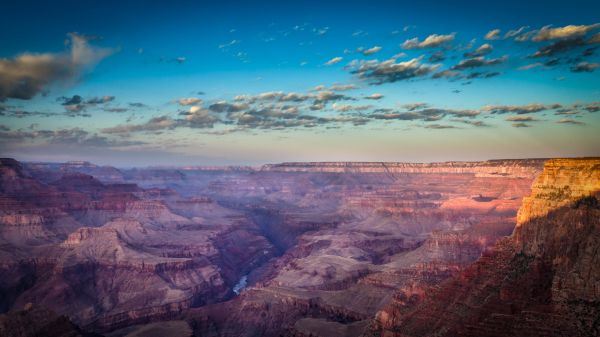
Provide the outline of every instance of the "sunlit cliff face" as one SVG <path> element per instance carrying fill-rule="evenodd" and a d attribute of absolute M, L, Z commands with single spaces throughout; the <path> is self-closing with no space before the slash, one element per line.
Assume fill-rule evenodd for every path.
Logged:
<path fill-rule="evenodd" d="M 547 161 L 544 166 L 544 173 L 538 177 L 533 186 L 532 195 L 524 199 L 523 205 L 520 209 L 517 218 L 517 225 L 520 225 L 532 219 L 542 216 L 555 209 L 589 196 L 593 196 L 600 188 L 600 178 L 598 170 L 600 163 L 597 159 L 577 160 L 579 159 L 554 159 L 556 160 Z"/>
<path fill-rule="evenodd" d="M 555 336 L 566 334 L 577 336 L 594 335 L 597 327 L 595 320 L 599 313 L 595 304 L 599 297 L 594 285 L 599 276 L 598 259 L 594 252 L 598 246 L 599 227 L 600 167 L 597 158 L 581 159 L 554 159 L 546 161 L 543 171 L 532 185 L 531 195 L 525 197 L 519 211 L 518 222 L 512 235 L 497 242 L 494 248 L 486 252 L 473 264 L 462 270 L 457 276 L 431 291 L 419 305 L 411 308 L 408 300 L 415 294 L 412 288 L 401 289 L 391 302 L 377 314 L 366 335 L 371 336 L 401 336 L 415 336 L 428 335 L 451 336 L 491 336 L 499 334 L 506 336 L 520 336 L 531 332 L 544 330 L 544 334 Z M 550 324 L 548 317 L 555 317 Z"/>

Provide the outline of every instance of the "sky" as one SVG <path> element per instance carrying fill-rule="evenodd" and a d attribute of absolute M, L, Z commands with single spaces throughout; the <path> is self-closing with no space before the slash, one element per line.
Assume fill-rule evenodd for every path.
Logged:
<path fill-rule="evenodd" d="M 290 161 L 400 161 L 413 162 L 590 156 L 600 156 L 600 3 L 592 1 L 452 1 L 260 1 L 154 1 L 10 1 L 3 4 L 0 25 L 0 156 L 22 160 L 59 162 L 77 160 L 125 167 L 155 165 L 252 165 Z"/>

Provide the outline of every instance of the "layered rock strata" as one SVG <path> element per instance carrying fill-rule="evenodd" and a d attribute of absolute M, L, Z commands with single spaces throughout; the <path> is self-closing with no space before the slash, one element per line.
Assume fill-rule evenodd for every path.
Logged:
<path fill-rule="evenodd" d="M 367 335 L 373 336 L 600 336 L 600 259 L 597 253 L 600 249 L 600 158 L 583 159 L 559 159 L 546 161 L 543 172 L 535 182 L 530 196 L 525 198 L 519 212 L 517 226 L 512 236 L 499 242 L 495 247 L 454 278 L 435 287 L 422 303 L 415 308 L 391 305 L 378 313 Z"/>

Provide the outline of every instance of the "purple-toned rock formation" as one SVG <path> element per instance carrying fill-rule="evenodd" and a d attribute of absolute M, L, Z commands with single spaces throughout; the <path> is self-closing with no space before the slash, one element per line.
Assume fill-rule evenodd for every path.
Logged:
<path fill-rule="evenodd" d="M 289 163 L 250 167 L 166 167 L 119 169 L 76 162 L 62 164 L 24 163 L 2 158 L 0 174 L 0 309 L 10 315 L 29 304 L 46 307 L 88 331 L 103 333 L 149 329 L 171 320 L 163 326 L 204 336 L 357 336 L 363 334 L 387 336 L 456 335 L 493 335 L 493 328 L 513 319 L 527 326 L 535 315 L 563 315 L 554 305 L 556 298 L 595 300 L 597 278 L 585 268 L 593 263 L 593 235 L 594 183 L 598 173 L 597 160 L 533 160 L 507 160 L 421 164 L 399 163 Z M 567 306 L 583 318 L 594 313 L 585 304 Z M 584 236 L 573 228 L 589 228 Z M 498 309 L 508 299 L 509 309 Z M 569 250 L 564 242 L 580 248 Z"/>

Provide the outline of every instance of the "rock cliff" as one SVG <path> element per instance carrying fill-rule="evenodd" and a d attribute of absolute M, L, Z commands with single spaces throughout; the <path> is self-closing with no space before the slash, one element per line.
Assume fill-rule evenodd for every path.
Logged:
<path fill-rule="evenodd" d="M 372 336 L 600 336 L 600 259 L 598 253 L 600 249 L 600 159 L 595 158 L 549 160 L 545 163 L 543 172 L 533 184 L 531 195 L 525 198 L 519 212 L 517 225 L 512 236 L 498 242 L 495 247 L 455 277 L 433 288 L 422 303 L 415 307 L 402 307 L 398 305 L 391 305 L 379 312 L 366 335 Z"/>
<path fill-rule="evenodd" d="M 16 310 L 7 314 L 0 314 L 0 336 L 36 337 L 40 336 L 49 337 L 101 337 L 101 335 L 83 330 L 79 327 L 70 321 L 68 317 L 58 315 L 46 307 L 33 305 L 29 303 L 21 310 Z"/>
<path fill-rule="evenodd" d="M 186 199 L 175 193 L 148 192 L 131 183 L 107 184 L 77 170 L 93 171 L 100 168 L 88 163 L 73 163 L 55 166 L 54 171 L 43 171 L 54 166 L 22 164 L 12 159 L 1 159 L 0 164 L 0 287 L 0 313 L 22 307 L 29 302 L 46 306 L 80 325 L 105 330 L 131 324 L 172 317 L 191 307 L 223 300 L 233 295 L 231 289 L 237 280 L 251 268 L 272 256 L 273 246 L 260 235 L 260 231 L 250 218 L 239 212 L 221 207 L 207 198 Z M 101 173 L 114 172 L 111 168 L 102 168 Z"/>

